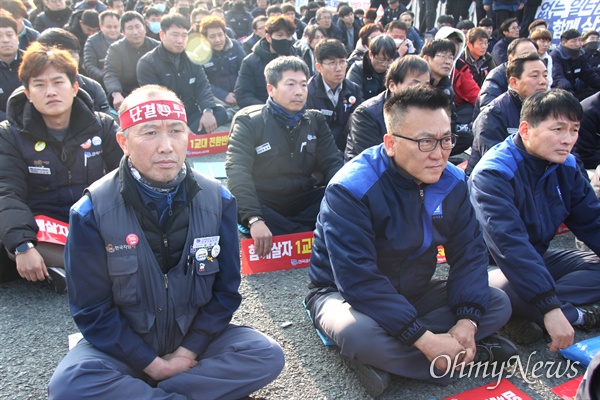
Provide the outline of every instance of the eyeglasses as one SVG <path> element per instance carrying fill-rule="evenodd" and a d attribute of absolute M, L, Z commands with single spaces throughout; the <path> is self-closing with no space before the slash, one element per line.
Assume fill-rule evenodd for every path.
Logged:
<path fill-rule="evenodd" d="M 520 28 L 518 25 L 517 26 L 513 26 L 509 27 L 509 30 L 519 30 Z"/>
<path fill-rule="evenodd" d="M 434 57 L 442 58 L 446 60 L 453 61 L 454 59 L 454 55 L 450 54 L 446 54 L 438 53 L 439 54 L 435 54 Z"/>
<path fill-rule="evenodd" d="M 451 150 L 455 146 L 457 138 L 455 135 L 446 136 L 440 139 L 427 138 L 419 139 L 415 139 L 403 136 L 398 134 L 392 133 L 392 136 L 412 141 L 417 143 L 418 147 L 421 152 L 430 152 L 434 150 L 439 143 L 443 150 Z"/>
<path fill-rule="evenodd" d="M 333 62 L 321 63 L 320 64 L 328 68 L 336 68 L 334 69 L 341 68 L 345 68 L 347 65 L 347 60 L 342 60 L 344 61 L 337 61 Z"/>
<path fill-rule="evenodd" d="M 382 60 L 376 57 L 374 57 L 374 60 L 379 64 L 383 66 L 390 66 L 393 62 L 394 60 L 392 59 Z"/>

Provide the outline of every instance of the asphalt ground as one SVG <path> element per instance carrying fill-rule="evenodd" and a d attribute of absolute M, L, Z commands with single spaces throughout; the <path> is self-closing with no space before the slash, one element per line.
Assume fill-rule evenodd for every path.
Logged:
<path fill-rule="evenodd" d="M 244 300 L 234 316 L 234 322 L 251 326 L 273 337 L 283 347 L 287 363 L 280 376 L 272 383 L 253 395 L 270 399 L 365 399 L 370 398 L 350 368 L 342 361 L 336 348 L 323 346 L 301 304 L 309 281 L 306 268 L 244 276 L 240 290 Z M 42 399 L 47 397 L 47 384 L 56 366 L 68 351 L 68 335 L 76 333 L 77 329 L 69 313 L 67 295 L 60 295 L 50 290 L 46 283 L 33 283 L 18 280 L 0 285 L 0 399 Z M 495 376 L 455 378 L 449 386 L 439 386 L 393 376 L 391 386 L 381 399 L 440 399 L 494 382 L 499 378 Z M 527 375 L 527 380 L 517 374 L 508 380 L 533 399 L 557 399 L 550 389 L 569 380 L 566 374 L 560 377 L 538 372 L 537 376 Z M 549 353 L 546 343 L 541 342 L 530 346 L 518 346 L 524 369 L 529 359 L 527 371 L 531 372 L 531 366 L 539 361 L 556 363 L 553 370 L 559 366 L 559 373 L 567 369 L 566 361 L 561 355 Z M 551 245 L 561 248 L 574 248 L 574 237 L 571 233 L 558 236 Z M 576 330 L 576 341 L 600 335 L 600 328 L 590 332 Z M 223 161 L 224 155 L 202 157 L 203 160 Z M 443 276 L 447 271 L 447 265 L 440 264 L 438 275 Z M 580 375 L 585 371 L 579 368 Z"/>

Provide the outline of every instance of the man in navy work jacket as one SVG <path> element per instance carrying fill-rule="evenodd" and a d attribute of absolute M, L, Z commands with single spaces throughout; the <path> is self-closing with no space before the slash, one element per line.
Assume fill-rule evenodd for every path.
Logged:
<path fill-rule="evenodd" d="M 557 89 L 533 94 L 523 104 L 518 132 L 487 152 L 474 169 L 469 182 L 472 201 L 488 247 L 498 266 L 489 272 L 490 285 L 504 290 L 511 299 L 514 317 L 505 328 L 505 332 L 523 344 L 535 342 L 543 337 L 542 327 L 546 329 L 552 340 L 550 351 L 568 347 L 573 343 L 574 333 L 572 325 L 587 328 L 600 327 L 600 307 L 590 305 L 600 300 L 600 203 L 587 179 L 583 177 L 570 151 L 576 142 L 583 112 L 580 104 L 574 96 L 565 90 Z M 562 222 L 593 252 L 549 249 L 549 244 Z"/>
<path fill-rule="evenodd" d="M 512 343 L 497 335 L 490 336 L 508 320 L 510 313 L 509 300 L 502 291 L 488 287 L 486 270 L 488 258 L 480 228 L 470 204 L 464 174 L 447 161 L 456 139 L 451 133 L 448 97 L 441 91 L 428 85 L 416 85 L 401 90 L 386 103 L 384 113 L 387 130 L 383 144 L 366 150 L 344 166 L 328 184 L 318 217 L 309 272 L 311 283 L 306 301 L 317 328 L 339 346 L 342 356 L 358 360 L 350 365 L 368 365 L 396 375 L 443 384 L 449 383 L 450 377 L 442 372 L 453 368 L 448 360 L 471 361 L 504 361 L 517 352 Z M 443 245 L 451 268 L 447 280 L 433 280 L 438 245 Z M 370 387 L 380 386 L 377 394 L 386 388 L 380 373 L 373 373 Z"/>
<path fill-rule="evenodd" d="M 283 352 L 276 342 L 249 327 L 232 325 L 230 321 L 241 301 L 239 291 L 240 273 L 235 200 L 219 183 L 196 172 L 185 161 L 189 131 L 184 106 L 174 93 L 156 84 L 135 89 L 123 102 L 119 115 L 122 131 L 117 133 L 117 139 L 124 152 L 119 168 L 87 189 L 84 196 L 71 209 L 70 233 L 65 254 L 70 310 L 84 337 L 59 364 L 49 384 L 49 399 L 65 399 L 82 397 L 108 399 L 191 399 L 242 398 L 274 380 L 283 367 Z"/>

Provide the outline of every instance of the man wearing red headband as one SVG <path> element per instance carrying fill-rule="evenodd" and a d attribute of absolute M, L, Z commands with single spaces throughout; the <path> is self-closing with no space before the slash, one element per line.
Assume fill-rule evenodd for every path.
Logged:
<path fill-rule="evenodd" d="M 117 139 L 125 154 L 119 168 L 90 187 L 71 211 L 71 230 L 66 250 L 67 281 L 71 313 L 84 337 L 58 366 L 49 385 L 49 399 L 58 399 L 79 397 L 164 399 L 191 398 L 241 398 L 259 389 L 277 377 L 284 365 L 283 352 L 276 342 L 251 328 L 230 324 L 231 318 L 242 300 L 239 292 L 240 274 L 236 203 L 230 193 L 218 183 L 192 170 L 185 161 L 189 130 L 184 106 L 174 93 L 163 87 L 148 85 L 135 90 L 124 101 L 119 111 L 122 131 L 117 134 Z"/>

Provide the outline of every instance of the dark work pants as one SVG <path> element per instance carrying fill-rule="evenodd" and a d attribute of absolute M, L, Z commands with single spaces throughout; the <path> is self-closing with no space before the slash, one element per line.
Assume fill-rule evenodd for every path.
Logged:
<path fill-rule="evenodd" d="M 515 17 L 515 12 L 508 10 L 495 10 L 494 13 L 495 20 L 494 25 L 494 29 L 499 29 L 500 25 L 507 19 Z"/>
<path fill-rule="evenodd" d="M 473 0 L 447 0 L 445 10 L 445 14 L 453 16 L 456 24 L 462 19 L 469 19 L 469 8 Z"/>
<path fill-rule="evenodd" d="M 549 249 L 543 256 L 544 261 L 555 282 L 555 291 L 562 304 L 561 309 L 570 323 L 574 323 L 578 317 L 576 306 L 590 304 L 600 301 L 600 258 L 592 252 L 585 252 L 574 250 Z M 536 307 L 519 296 L 498 267 L 491 267 L 488 272 L 490 286 L 503 290 L 509 297 L 512 305 L 513 315 L 534 321 L 543 327 L 543 316 Z M 526 263 L 527 259 L 522 261 Z"/>
<path fill-rule="evenodd" d="M 340 354 L 350 358 L 355 358 L 364 364 L 370 365 L 396 375 L 445 385 L 450 383 L 450 374 L 437 378 L 430 375 L 430 363 L 422 352 L 414 346 L 407 346 L 398 339 L 388 334 L 375 320 L 351 307 L 338 291 L 321 294 L 317 294 L 307 302 L 316 326 L 340 348 Z M 423 296 L 412 303 L 417 310 L 419 319 L 427 329 L 435 333 L 447 333 L 456 323 L 455 315 L 447 303 L 446 281 L 432 281 L 423 292 Z M 502 291 L 490 287 L 489 305 L 479 324 L 475 339 L 479 340 L 485 338 L 500 329 L 508 320 L 511 314 L 510 301 Z M 437 371 L 435 375 L 442 376 L 443 371 Z"/>
<path fill-rule="evenodd" d="M 440 0 L 425 0 L 425 21 L 426 31 L 432 30 L 436 25 L 436 17 L 438 2 Z"/>

